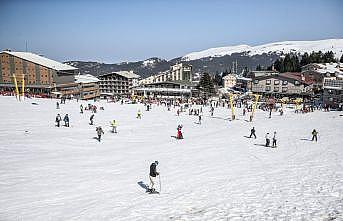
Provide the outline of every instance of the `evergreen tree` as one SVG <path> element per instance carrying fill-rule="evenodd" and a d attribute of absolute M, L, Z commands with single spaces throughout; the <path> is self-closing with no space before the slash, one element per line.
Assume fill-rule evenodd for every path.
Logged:
<path fill-rule="evenodd" d="M 204 73 L 201 77 L 198 85 L 198 89 L 202 92 L 204 93 L 205 97 L 207 97 L 213 94 L 214 94 L 214 85 L 211 77 L 208 73 Z"/>
<path fill-rule="evenodd" d="M 262 71 L 262 68 L 260 64 L 258 64 L 256 68 L 256 71 Z"/>
<path fill-rule="evenodd" d="M 300 63 L 301 67 L 302 66 L 306 65 L 310 63 L 310 59 L 308 54 L 309 53 L 305 52 L 302 57 Z"/>
<path fill-rule="evenodd" d="M 343 63 L 343 53 L 340 59 L 340 62 Z"/>
<path fill-rule="evenodd" d="M 217 72 L 216 73 L 214 79 L 214 83 L 218 86 L 222 86 L 223 84 L 223 80 L 221 75 Z"/>

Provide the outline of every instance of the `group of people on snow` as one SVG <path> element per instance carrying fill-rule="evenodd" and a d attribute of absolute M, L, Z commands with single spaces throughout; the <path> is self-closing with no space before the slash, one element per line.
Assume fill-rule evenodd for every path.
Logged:
<path fill-rule="evenodd" d="M 59 115 L 61 114 L 57 114 L 56 119 L 55 117 L 56 126 L 59 127 L 60 127 L 60 123 L 62 120 L 61 116 Z M 64 126 L 69 127 L 69 118 L 68 114 L 66 114 L 63 119 L 64 123 L 65 123 Z"/>

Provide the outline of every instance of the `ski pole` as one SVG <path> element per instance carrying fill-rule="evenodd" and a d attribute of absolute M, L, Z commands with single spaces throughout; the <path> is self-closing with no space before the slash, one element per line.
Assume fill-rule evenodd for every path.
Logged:
<path fill-rule="evenodd" d="M 160 194 L 161 192 L 161 177 L 160 179 L 161 176 L 159 174 L 159 180 L 160 190 Z"/>

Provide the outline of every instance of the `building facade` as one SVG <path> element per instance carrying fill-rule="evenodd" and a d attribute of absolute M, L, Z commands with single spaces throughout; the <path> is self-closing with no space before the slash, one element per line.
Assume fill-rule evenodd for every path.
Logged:
<path fill-rule="evenodd" d="M 324 78 L 323 83 L 323 102 L 324 104 L 333 108 L 338 108 L 342 109 L 343 101 L 343 76 L 341 77 L 336 77 Z"/>
<path fill-rule="evenodd" d="M 100 94 L 112 96 L 128 96 L 132 94 L 132 87 L 137 86 L 140 76 L 135 74 L 131 71 L 119 71 L 117 72 L 113 72 L 105 74 L 98 76 L 100 80 L 99 85 Z"/>
<path fill-rule="evenodd" d="M 252 79 L 251 91 L 254 93 L 265 94 L 291 95 L 300 95 L 306 93 L 310 93 L 310 89 L 309 87 L 313 82 L 306 78 L 300 73 L 274 73 L 276 74 L 265 75 L 259 76 Z"/>
<path fill-rule="evenodd" d="M 17 80 L 18 85 L 22 85 L 23 81 L 25 81 L 26 92 L 36 94 L 45 94 L 50 95 L 51 91 L 66 85 L 74 83 L 74 76 L 78 69 L 74 67 L 28 52 L 22 52 L 2 51 L 0 54 L 0 91 L 14 91 L 15 87 L 14 79 Z"/>
<path fill-rule="evenodd" d="M 223 77 L 223 84 L 224 88 L 232 88 L 236 86 L 237 78 L 238 77 L 234 74 L 229 74 Z"/>

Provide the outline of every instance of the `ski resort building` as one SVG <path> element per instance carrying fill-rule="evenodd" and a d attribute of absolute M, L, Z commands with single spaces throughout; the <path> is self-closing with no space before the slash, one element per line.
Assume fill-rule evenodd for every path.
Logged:
<path fill-rule="evenodd" d="M 198 94 L 197 90 L 195 88 L 196 84 L 192 82 L 186 81 L 166 81 L 164 82 L 160 82 L 147 84 L 143 84 L 133 88 L 133 95 L 142 96 L 148 98 L 148 97 L 153 98 L 188 98 L 192 97 L 197 94 Z"/>
<path fill-rule="evenodd" d="M 33 94 L 42 94 L 50 96 L 52 91 L 58 92 L 63 96 L 65 92 L 70 93 L 72 92 L 68 90 L 73 90 L 74 79 L 74 75 L 78 72 L 77 68 L 49 59 L 39 55 L 28 52 L 14 52 L 8 50 L 0 52 L 0 91 L 7 92 L 11 92 L 15 91 L 15 79 L 17 82 L 18 86 L 22 87 L 24 81 L 25 92 Z M 62 88 L 64 92 L 59 92 L 57 91 Z"/>
<path fill-rule="evenodd" d="M 337 77 L 325 78 L 324 77 L 323 84 L 323 101 L 324 105 L 327 105 L 333 108 L 338 108 L 342 110 L 343 104 L 343 75 L 338 75 Z"/>
<path fill-rule="evenodd" d="M 264 94 L 270 94 L 282 96 L 288 95 L 287 96 L 291 95 L 298 96 L 296 95 L 310 94 L 312 88 L 309 86 L 313 84 L 313 81 L 300 73 L 286 72 L 288 73 L 276 73 L 265 75 L 258 76 L 253 78 L 252 81 L 251 89 L 253 93 Z"/>
<path fill-rule="evenodd" d="M 135 74 L 131 71 L 120 71 L 116 72 L 113 72 L 105 74 L 98 76 L 100 80 L 99 85 L 100 94 L 104 97 L 109 96 L 126 96 L 126 97 L 132 94 L 132 87 L 137 86 L 140 76 L 136 74 Z"/>

